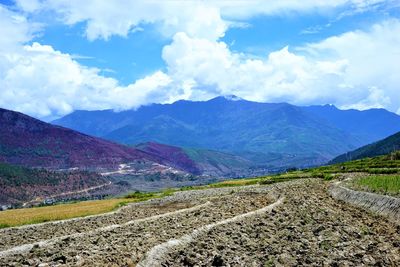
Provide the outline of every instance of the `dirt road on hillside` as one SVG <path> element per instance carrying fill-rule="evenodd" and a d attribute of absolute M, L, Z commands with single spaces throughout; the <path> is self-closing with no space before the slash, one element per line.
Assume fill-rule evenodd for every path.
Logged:
<path fill-rule="evenodd" d="M 104 215 L 25 227 L 0 230 L 0 266 L 193 266 L 394 266 L 400 266 L 400 226 L 372 213 L 348 205 L 330 197 L 327 190 L 327 183 L 320 180 L 300 180 L 272 185 L 214 189 L 180 192 L 167 198 L 129 205 L 116 212 Z"/>

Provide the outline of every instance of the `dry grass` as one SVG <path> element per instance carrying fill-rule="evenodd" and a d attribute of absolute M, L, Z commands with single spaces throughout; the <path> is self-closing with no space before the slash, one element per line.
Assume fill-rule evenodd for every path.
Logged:
<path fill-rule="evenodd" d="M 51 206 L 9 210 L 0 212 L 0 228 L 30 224 L 52 221 L 74 218 L 103 213 L 111 211 L 129 202 L 133 202 L 138 201 L 135 199 L 109 199 L 105 200 L 87 201 L 68 204 L 62 204 Z"/>
<path fill-rule="evenodd" d="M 255 178 L 247 178 L 245 179 L 238 179 L 228 180 L 212 184 L 209 185 L 209 187 L 226 187 L 241 186 L 257 184 L 261 179 Z"/>

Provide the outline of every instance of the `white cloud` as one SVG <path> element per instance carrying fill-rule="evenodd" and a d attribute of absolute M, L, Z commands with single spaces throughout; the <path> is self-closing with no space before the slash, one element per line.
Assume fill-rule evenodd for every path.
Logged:
<path fill-rule="evenodd" d="M 161 72 L 156 72 L 127 86 L 120 86 L 115 79 L 105 77 L 99 74 L 99 69 L 82 66 L 70 55 L 54 50 L 51 46 L 34 43 L 30 45 L 22 45 L 32 38 L 32 34 L 30 24 L 24 17 L 6 9 L 0 6 L 0 33 L 2 37 L 0 41 L 0 107 L 16 110 L 39 117 L 51 117 L 64 115 L 76 109 L 86 109 L 90 110 L 110 108 L 121 109 L 132 108 L 155 101 L 160 102 L 168 101 L 171 94 L 166 90 L 161 90 L 171 83 L 170 77 Z"/>
<path fill-rule="evenodd" d="M 377 90 L 366 90 L 369 88 L 378 88 L 386 96 L 381 99 L 388 98 L 394 101 L 376 101 L 376 106 L 384 106 L 392 110 L 396 110 L 399 106 L 400 92 L 399 88 L 400 82 L 400 77 L 398 74 L 400 58 L 400 20 L 396 19 L 392 19 L 373 25 L 369 31 L 355 31 L 346 33 L 342 35 L 329 38 L 319 43 L 308 45 L 306 50 L 318 57 L 322 57 L 326 55 L 330 58 L 337 58 L 346 59 L 349 63 L 347 70 L 343 78 L 343 83 L 360 88 L 358 93 L 366 98 Z"/>
<path fill-rule="evenodd" d="M 84 67 L 72 59 L 70 55 L 56 51 L 51 47 L 34 43 L 23 47 L 19 53 L 10 57 L 7 63 L 8 69 L 0 75 L 0 79 L 2 96 L 0 100 L 0 106 L 17 110 L 40 117 L 63 115 L 77 109 L 88 109 L 88 110 L 109 108 L 122 109 L 133 108 L 154 101 L 160 102 L 168 100 L 168 92 L 162 93 L 161 88 L 165 87 L 171 82 L 168 76 L 161 72 L 157 72 L 147 77 L 125 87 L 119 85 L 115 79 L 100 76 L 98 69 Z"/>
<path fill-rule="evenodd" d="M 251 59 L 242 54 L 232 52 L 225 43 L 195 38 L 191 38 L 184 33 L 176 33 L 172 43 L 164 48 L 163 56 L 168 68 L 168 73 L 175 82 L 190 83 L 193 90 L 186 89 L 185 98 L 195 98 L 199 95 L 206 95 L 235 94 L 246 99 L 275 102 L 280 101 L 288 101 L 295 104 L 332 103 L 342 107 L 354 107 L 362 109 L 374 107 L 385 107 L 395 111 L 399 108 L 400 103 L 394 100 L 400 99 L 398 64 L 400 60 L 400 20 L 391 19 L 372 26 L 369 31 L 356 31 L 329 38 L 318 43 L 310 44 L 305 47 L 295 49 L 296 52 L 290 51 L 287 47 L 272 53 L 263 59 Z M 205 91 L 209 94 L 200 94 L 199 91 Z"/>
<path fill-rule="evenodd" d="M 322 11 L 338 6 L 348 4 L 364 8 L 369 1 L 303 1 L 301 6 L 298 1 L 262 1 L 256 8 L 247 1 L 233 1 L 228 6 L 227 1 L 195 2 L 164 1 L 160 2 L 121 1 L 117 2 L 92 0 L 83 2 L 74 0 L 42 1 L 30 6 L 22 1 L 18 4 L 28 12 L 39 12 L 39 8 L 56 9 L 67 25 L 86 21 L 86 33 L 89 39 L 108 38 L 113 35 L 125 36 L 142 23 L 156 23 L 163 34 L 172 36 L 172 42 L 164 48 L 162 56 L 167 66 L 167 72 L 158 71 L 127 86 L 121 86 L 118 81 L 101 75 L 101 70 L 80 65 L 73 56 L 55 50 L 51 47 L 37 43 L 25 45 L 37 31 L 25 17 L 0 6 L 0 93 L 0 106 L 21 111 L 39 117 L 60 116 L 76 109 L 128 109 L 152 102 L 166 103 L 181 99 L 203 100 L 218 95 L 235 94 L 248 100 L 276 102 L 286 101 L 296 104 L 315 104 L 332 103 L 342 107 L 364 108 L 383 107 L 399 112 L 400 84 L 397 62 L 400 62 L 400 21 L 395 19 L 376 24 L 367 31 L 353 31 L 302 47 L 294 48 L 285 47 L 256 60 L 248 55 L 231 51 L 227 45 L 219 39 L 225 32 L 230 23 L 221 17 L 239 18 L 262 14 L 274 14 L 288 11 L 305 12 L 316 10 Z"/>
<path fill-rule="evenodd" d="M 178 32 L 184 32 L 191 37 L 211 39 L 217 39 L 223 36 L 228 26 L 247 25 L 234 20 L 241 20 L 260 15 L 284 15 L 294 13 L 302 13 L 313 12 L 326 13 L 340 7 L 346 6 L 350 12 L 359 12 L 367 10 L 381 3 L 394 2 L 394 0 L 326 0 L 322 1 L 316 0 L 305 0 L 301 1 L 289 0 L 259 0 L 219 1 L 206 0 L 176 1 L 156 1 L 122 0 L 107 1 L 101 0 L 88 0 L 84 1 L 76 0 L 17 0 L 18 6 L 26 12 L 36 12 L 40 10 L 50 10 L 60 15 L 64 23 L 71 25 L 82 22 L 86 23 L 86 35 L 89 40 L 101 38 L 107 39 L 114 35 L 126 36 L 141 25 L 147 23 L 158 24 L 161 32 L 169 37 Z"/>
<path fill-rule="evenodd" d="M 26 12 L 31 13 L 35 12 L 43 8 L 43 7 L 40 1 L 38 0 L 17 0 L 15 1 L 17 5 L 17 6 Z"/>
<path fill-rule="evenodd" d="M 177 33 L 171 45 L 165 47 L 163 51 L 163 58 L 167 64 L 169 75 L 176 81 L 192 81 L 194 95 L 198 94 L 197 90 L 205 90 L 214 95 L 236 94 L 241 97 L 258 101 L 291 101 L 297 103 L 306 103 L 323 98 L 328 99 L 332 96 L 327 94 L 327 90 L 320 90 L 321 86 L 327 89 L 335 85 L 329 85 L 344 72 L 347 65 L 346 60 L 326 61 L 310 61 L 305 57 L 290 53 L 287 47 L 272 53 L 266 59 L 250 59 L 242 54 L 232 53 L 225 43 L 199 39 L 190 38 L 183 33 Z M 188 97 L 188 91 L 185 96 Z"/>
<path fill-rule="evenodd" d="M 42 9 L 47 10 L 51 10 L 60 15 L 64 23 L 71 25 L 82 22 L 86 23 L 86 35 L 89 40 L 99 39 L 97 38 L 108 39 L 113 35 L 126 36 L 141 25 L 149 23 L 158 25 L 161 33 L 167 36 L 171 36 L 179 31 L 183 31 L 192 36 L 210 39 L 216 39 L 223 36 L 228 25 L 221 17 L 218 8 L 209 5 L 205 5 L 202 1 L 136 1 L 118 0 L 114 1 L 92 0 L 81 1 L 79 0 L 60 0 L 56 1 L 46 0 L 42 2 Z"/>
<path fill-rule="evenodd" d="M 10 51 L 15 49 L 19 44 L 30 40 L 34 34 L 39 28 L 37 24 L 29 24 L 24 16 L 18 14 L 14 12 L 12 12 L 0 5 L 0 41 L 0 55 L 3 54 L 3 51 Z"/>

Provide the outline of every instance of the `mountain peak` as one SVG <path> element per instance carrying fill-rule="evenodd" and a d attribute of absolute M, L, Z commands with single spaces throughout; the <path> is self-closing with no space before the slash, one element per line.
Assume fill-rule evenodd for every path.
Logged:
<path fill-rule="evenodd" d="M 218 100 L 229 101 L 241 101 L 245 99 L 239 97 L 235 95 L 221 95 L 223 96 L 219 96 L 209 100 L 210 101 Z"/>
<path fill-rule="evenodd" d="M 224 95 L 226 96 L 222 96 L 227 100 L 234 101 L 239 101 L 244 99 L 242 98 L 241 98 L 235 95 Z"/>

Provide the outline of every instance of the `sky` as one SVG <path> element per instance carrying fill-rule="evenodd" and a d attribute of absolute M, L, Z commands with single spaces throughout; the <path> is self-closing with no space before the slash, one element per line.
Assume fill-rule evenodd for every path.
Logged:
<path fill-rule="evenodd" d="M 332 104 L 343 109 L 385 108 L 400 115 L 400 0 L 301 0 L 237 0 L 233 1 L 135 0 L 0 0 L 0 107 L 19 111 L 44 120 L 51 120 L 77 110 L 113 109 L 117 111 L 136 108 L 153 103 L 171 103 L 178 100 L 206 100 L 221 95 L 234 95 L 248 100 L 262 102 L 286 102 L 297 105 Z"/>

